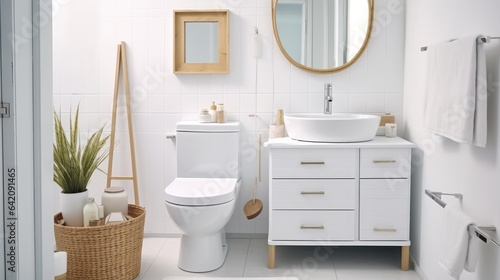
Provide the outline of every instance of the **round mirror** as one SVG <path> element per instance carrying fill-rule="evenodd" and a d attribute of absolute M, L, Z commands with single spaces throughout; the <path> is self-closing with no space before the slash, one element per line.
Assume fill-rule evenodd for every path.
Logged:
<path fill-rule="evenodd" d="M 353 64 L 361 55 L 365 49 L 370 38 L 373 19 L 373 0 L 273 0 L 272 13 L 273 27 L 276 40 L 282 52 L 289 61 L 296 66 L 307 71 L 325 73 L 339 71 Z"/>

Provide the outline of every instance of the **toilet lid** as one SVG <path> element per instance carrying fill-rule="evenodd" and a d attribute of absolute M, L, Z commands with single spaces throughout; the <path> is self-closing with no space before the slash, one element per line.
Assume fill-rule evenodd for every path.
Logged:
<path fill-rule="evenodd" d="M 179 121 L 176 126 L 176 132 L 206 132 L 215 133 L 220 132 L 218 133 L 227 132 L 239 132 L 241 127 L 239 122 L 235 122 L 213 123 L 201 123 L 198 121 Z"/>
<path fill-rule="evenodd" d="M 181 205 L 204 206 L 227 203 L 235 198 L 236 187 L 237 179 L 233 178 L 177 178 L 165 188 L 165 200 L 170 203 Z"/>

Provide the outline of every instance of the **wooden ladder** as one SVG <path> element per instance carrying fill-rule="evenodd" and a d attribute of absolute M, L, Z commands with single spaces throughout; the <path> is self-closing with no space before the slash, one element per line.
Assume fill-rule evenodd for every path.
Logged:
<path fill-rule="evenodd" d="M 130 93 L 128 72 L 125 46 L 125 42 L 122 41 L 117 47 L 116 67 L 114 89 L 111 132 L 110 139 L 110 148 L 108 165 L 107 180 L 106 188 L 109 188 L 112 180 L 133 180 L 135 205 L 140 205 L 138 188 L 137 175 L 135 150 L 132 121 L 132 117 L 130 103 Z M 113 176 L 112 170 L 113 168 L 113 162 L 115 145 L 116 129 L 116 121 L 118 100 L 120 72 L 121 64 L 123 67 L 123 75 L 125 95 L 129 137 L 132 168 L 132 176 Z"/>

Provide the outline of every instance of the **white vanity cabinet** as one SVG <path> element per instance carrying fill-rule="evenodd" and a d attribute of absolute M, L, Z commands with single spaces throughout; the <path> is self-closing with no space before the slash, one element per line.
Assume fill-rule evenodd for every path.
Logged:
<path fill-rule="evenodd" d="M 270 210 L 268 243 L 269 245 L 268 268 L 275 268 L 275 246 L 402 246 L 401 269 L 409 270 L 409 238 L 411 151 L 413 144 L 400 138 L 376 137 L 373 141 L 356 143 L 321 143 L 301 142 L 286 138 L 272 139 L 264 145 L 269 149 L 270 170 L 269 197 Z"/>

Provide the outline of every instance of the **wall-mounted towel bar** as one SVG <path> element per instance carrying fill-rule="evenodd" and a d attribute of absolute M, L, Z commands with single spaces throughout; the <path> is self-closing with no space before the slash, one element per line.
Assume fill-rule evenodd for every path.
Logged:
<path fill-rule="evenodd" d="M 477 238 L 478 238 L 485 243 L 491 243 L 497 246 L 498 247 L 500 247 L 500 244 L 491 238 L 484 230 L 495 231 L 496 231 L 496 227 L 492 226 L 480 226 L 472 225 Z M 448 193 L 434 192 L 426 189 L 425 194 L 435 201 L 437 203 L 442 207 L 444 208 L 446 206 L 446 202 L 444 202 L 441 198 L 442 195 L 447 195 L 456 197 L 462 200 L 463 196 L 464 195 L 457 193 Z"/>
<path fill-rule="evenodd" d="M 477 43 L 489 43 L 491 39 L 500 39 L 500 37 L 483 36 L 482 37 L 478 37 L 477 39 Z M 423 46 L 425 47 L 421 47 L 421 51 L 425 51 L 427 50 L 427 46 Z"/>
<path fill-rule="evenodd" d="M 448 193 L 436 192 L 432 192 L 428 190 L 425 190 L 425 193 L 430 197 L 443 208 L 447 205 L 446 204 L 441 198 L 442 195 L 449 196 L 453 196 L 459 199 L 463 199 L 463 195 L 459 193 Z"/>

